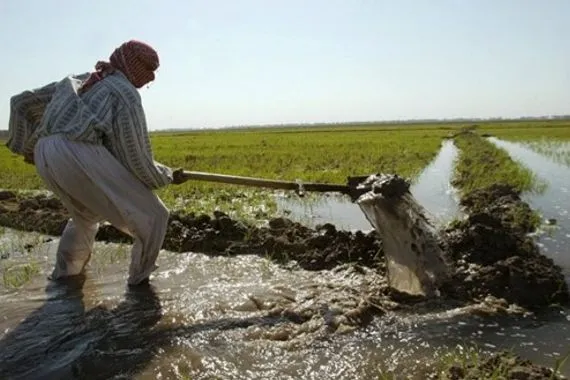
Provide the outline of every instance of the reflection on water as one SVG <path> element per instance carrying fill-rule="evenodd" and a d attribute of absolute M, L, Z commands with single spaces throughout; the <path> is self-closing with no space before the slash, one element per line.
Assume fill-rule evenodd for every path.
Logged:
<path fill-rule="evenodd" d="M 159 269 L 150 286 L 129 289 L 126 285 L 128 256 L 111 252 L 121 247 L 114 244 L 98 244 L 86 277 L 62 284 L 49 283 L 45 278 L 47 270 L 35 276 L 29 284 L 20 290 L 0 290 L 2 313 L 0 320 L 0 378 L 23 379 L 45 378 L 88 379 L 130 378 L 139 379 L 200 379 L 204 378 L 243 379 L 362 379 L 377 378 L 380 369 L 391 369 L 403 376 L 444 350 L 457 344 L 478 344 L 488 348 L 512 348 L 529 358 L 550 366 L 558 355 L 564 354 L 570 345 L 567 315 L 562 314 L 548 324 L 529 319 L 492 320 L 447 313 L 395 318 L 390 315 L 375 321 L 366 329 L 350 333 L 332 334 L 309 326 L 323 324 L 321 314 L 302 324 L 269 316 L 261 305 L 272 303 L 283 304 L 314 302 L 326 308 L 326 297 L 318 295 L 333 292 L 338 297 L 355 291 L 365 280 L 366 274 L 348 270 L 313 272 L 283 268 L 256 256 L 228 257 L 209 257 L 195 253 L 179 254 L 164 252 L 159 256 Z M 55 243 L 40 246 L 30 254 L 38 258 L 45 257 L 45 263 L 53 264 Z"/>
<path fill-rule="evenodd" d="M 450 183 L 453 175 L 454 162 L 457 155 L 457 150 L 452 141 L 443 141 L 442 147 L 433 162 L 428 165 L 413 183 L 410 190 L 413 195 L 428 212 L 436 225 L 445 224 L 458 215 L 458 198 Z M 350 230 L 362 230 L 367 231 L 373 229 L 357 205 L 351 202 L 349 198 L 332 195 L 326 196 L 312 196 L 309 201 L 293 196 L 287 196 L 278 197 L 277 202 L 279 212 L 290 212 L 291 219 L 303 222 L 310 226 L 326 223 L 332 223 L 339 228 Z"/>
<path fill-rule="evenodd" d="M 458 215 L 459 209 L 458 203 L 459 197 L 455 190 L 451 185 L 457 153 L 457 149 L 452 140 L 447 140 L 443 142 L 441 150 L 436 158 L 421 174 L 411 188 L 411 192 L 418 201 L 419 204 L 426 208 L 439 224 L 446 223 Z"/>
<path fill-rule="evenodd" d="M 287 216 L 293 220 L 300 222 L 310 227 L 314 227 L 320 224 L 328 223 L 332 223 L 339 229 L 368 231 L 373 230 L 373 228 L 357 205 L 351 202 L 349 198 L 338 195 L 331 194 L 323 195 L 309 195 L 307 200 L 286 194 L 276 198 L 278 212 L 282 214 L 288 214 Z"/>
<path fill-rule="evenodd" d="M 570 206 L 570 168 L 532 150 L 518 143 L 507 142 L 496 138 L 488 138 L 496 145 L 505 149 L 514 159 L 519 161 L 537 174 L 540 179 L 546 181 L 548 186 L 545 191 L 540 194 L 528 194 L 523 197 L 535 209 L 542 214 L 545 219 L 556 219 L 556 226 L 549 228 L 549 232 L 540 236 L 539 242 L 542 253 L 550 257 L 563 267 L 570 280 L 570 216 L 569 212 Z"/>

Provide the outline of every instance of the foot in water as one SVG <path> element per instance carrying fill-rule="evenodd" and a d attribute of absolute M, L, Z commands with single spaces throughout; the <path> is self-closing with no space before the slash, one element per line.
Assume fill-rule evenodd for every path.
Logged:
<path fill-rule="evenodd" d="M 150 285 L 150 277 L 148 277 L 144 279 L 143 280 L 136 284 L 128 284 L 128 287 L 131 288 L 136 288 L 145 287 Z"/>

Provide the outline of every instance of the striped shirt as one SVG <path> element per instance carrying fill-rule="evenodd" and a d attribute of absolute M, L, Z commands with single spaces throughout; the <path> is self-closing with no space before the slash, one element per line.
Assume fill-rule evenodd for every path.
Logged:
<path fill-rule="evenodd" d="M 31 159 L 36 142 L 42 137 L 57 134 L 63 134 L 70 140 L 103 145 L 128 169 L 149 188 L 156 189 L 172 183 L 172 169 L 154 160 L 147 128 L 146 119 L 139 92 L 120 71 L 118 71 L 98 82 L 83 95 L 78 94 L 78 89 L 89 74 L 69 76 L 58 82 L 53 82 L 43 87 L 23 92 L 11 98 L 9 129 L 9 137 L 6 145 L 12 152 Z"/>

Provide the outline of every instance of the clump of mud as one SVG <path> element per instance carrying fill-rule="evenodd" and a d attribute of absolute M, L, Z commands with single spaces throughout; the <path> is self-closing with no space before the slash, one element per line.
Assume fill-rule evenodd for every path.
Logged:
<path fill-rule="evenodd" d="M 492 379 L 498 378 L 508 380 L 518 380 L 522 379 L 529 380 L 543 380 L 547 379 L 556 380 L 561 380 L 565 378 L 555 373 L 552 369 L 534 364 L 528 360 L 524 360 L 518 356 L 505 352 L 499 352 L 494 354 L 473 363 L 455 364 L 438 373 L 433 373 L 426 377 L 430 380 L 469 380 Z"/>
<path fill-rule="evenodd" d="M 455 222 L 443 232 L 447 246 L 446 253 L 450 262 L 454 263 L 452 276 L 442 289 L 445 295 L 456 299 L 478 301 L 490 295 L 524 307 L 530 310 L 537 310 L 553 304 L 566 304 L 570 299 L 567 285 L 561 268 L 550 259 L 540 253 L 539 249 L 528 233 L 533 231 L 536 219 L 534 212 L 520 197 L 516 189 L 505 185 L 493 185 L 485 189 L 475 191 L 461 199 L 461 204 L 466 210 L 468 216 L 463 220 Z"/>
<path fill-rule="evenodd" d="M 68 214 L 58 199 L 44 195 L 39 195 L 31 197 L 19 197 L 14 192 L 8 191 L 0 191 L 0 224 L 6 227 L 27 231 L 33 231 L 51 235 L 59 235 L 62 233 L 68 218 Z"/>
<path fill-rule="evenodd" d="M 174 212 L 171 215 L 163 248 L 175 252 L 186 252 L 191 251 L 214 255 L 228 255 L 255 254 L 264 256 L 280 262 L 294 260 L 303 268 L 309 270 L 331 269 L 341 264 L 350 263 L 374 268 L 384 273 L 384 265 L 381 242 L 375 231 L 364 233 L 337 230 L 332 224 L 325 224 L 314 229 L 309 228 L 285 218 L 271 219 L 266 227 L 259 227 L 247 224 L 233 219 L 221 212 L 214 212 L 213 216 L 207 215 L 183 214 Z M 44 195 L 29 197 L 22 197 L 10 192 L 3 192 L 0 196 L 0 225 L 26 231 L 34 231 L 50 235 L 61 235 L 69 217 L 68 212 L 57 198 Z M 97 241 L 116 242 L 132 242 L 132 238 L 109 224 L 101 225 L 96 237 Z"/>
<path fill-rule="evenodd" d="M 244 254 L 258 254 L 283 263 L 294 259 L 304 269 L 313 270 L 330 269 L 344 263 L 353 263 L 371 267 L 381 268 L 383 265 L 380 242 L 375 232 L 368 233 L 340 231 L 330 224 L 326 224 L 313 229 L 309 228 L 285 218 L 277 218 L 270 220 L 267 227 L 250 226 L 232 219 L 222 212 L 215 212 L 213 219 L 206 215 L 201 216 L 173 214 L 166 240 L 166 248 L 175 251 L 192 251 L 213 254 L 235 255 Z"/>

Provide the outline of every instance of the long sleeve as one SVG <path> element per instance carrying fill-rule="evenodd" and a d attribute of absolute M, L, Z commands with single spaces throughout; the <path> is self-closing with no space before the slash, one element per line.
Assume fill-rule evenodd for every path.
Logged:
<path fill-rule="evenodd" d="M 147 127 L 145 114 L 141 104 L 138 102 L 127 104 L 123 104 L 118 111 L 112 131 L 112 136 L 109 136 L 105 144 L 120 162 L 147 186 L 152 189 L 157 189 L 165 186 L 171 183 L 173 179 L 172 174 L 172 169 L 154 160 Z"/>
<path fill-rule="evenodd" d="M 30 149 L 33 153 L 34 138 L 34 134 L 42 119 L 45 109 L 50 102 L 56 89 L 57 82 L 53 82 L 36 89 L 25 91 L 11 97 L 10 102 L 9 133 L 8 139 L 6 145 L 10 151 L 30 159 Z"/>

